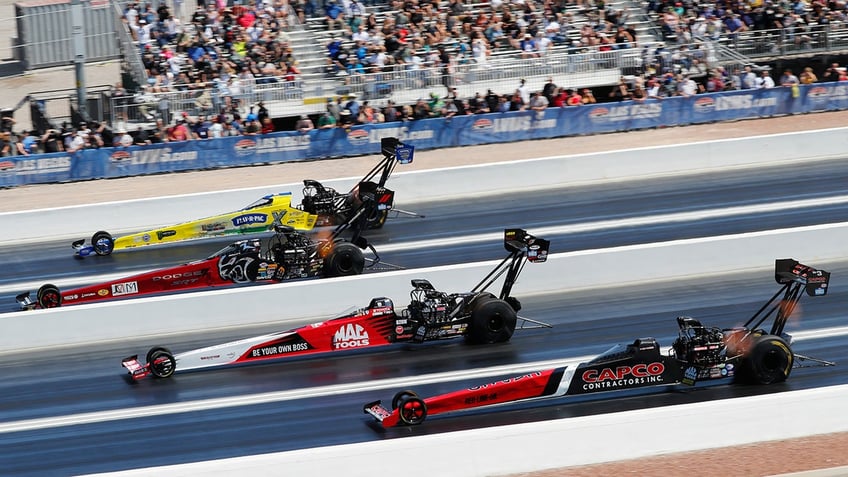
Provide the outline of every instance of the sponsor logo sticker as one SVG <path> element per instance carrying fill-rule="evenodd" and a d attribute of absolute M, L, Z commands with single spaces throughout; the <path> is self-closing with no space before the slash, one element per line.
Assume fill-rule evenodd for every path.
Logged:
<path fill-rule="evenodd" d="M 120 296 L 134 294 L 138 294 L 138 285 L 136 281 L 131 281 L 133 282 L 129 282 L 114 284 L 111 287 L 113 297 L 114 296 Z"/>
<path fill-rule="evenodd" d="M 364 130 L 351 130 L 348 134 L 348 140 L 351 144 L 356 145 L 360 145 L 364 144 L 368 142 L 369 136 L 368 132 Z"/>
<path fill-rule="evenodd" d="M 479 119 L 473 122 L 472 126 L 472 130 L 478 130 L 476 131 L 484 130 L 493 129 L 493 122 L 489 119 Z"/>
<path fill-rule="evenodd" d="M 246 214 L 234 217 L 232 220 L 233 225 L 238 227 L 239 226 L 248 225 L 256 223 L 263 223 L 267 221 L 268 215 L 260 213 L 254 213 L 252 214 Z"/>
<path fill-rule="evenodd" d="M 333 349 L 346 349 L 367 346 L 369 345 L 369 337 L 368 333 L 362 325 L 356 324 L 349 324 L 343 325 L 335 332 L 333 339 Z"/>
<path fill-rule="evenodd" d="M 101 289 L 96 293 L 100 296 L 107 296 L 109 293 L 110 292 L 106 289 Z"/>

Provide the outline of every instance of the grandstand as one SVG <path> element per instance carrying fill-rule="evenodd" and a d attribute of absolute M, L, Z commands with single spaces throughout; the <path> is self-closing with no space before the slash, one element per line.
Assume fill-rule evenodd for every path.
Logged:
<path fill-rule="evenodd" d="M 150 23 L 138 23 L 144 12 L 129 12 L 129 4 L 113 3 L 124 71 L 122 78 L 128 93 L 120 96 L 102 89 L 90 91 L 90 119 L 111 124 L 113 128 L 152 124 L 157 118 L 169 124 L 178 114 L 207 115 L 233 105 L 245 116 L 250 106 L 262 101 L 273 118 L 323 113 L 327 99 L 355 95 L 380 107 L 390 99 L 400 106 L 434 94 L 444 97 L 451 87 L 463 99 L 488 90 L 510 95 L 524 78 L 529 90 L 540 90 L 550 77 L 562 88 L 611 87 L 623 77 L 632 78 L 645 73 L 682 73 L 704 78 L 709 70 L 721 65 L 726 72 L 743 65 L 795 56 L 833 55 L 848 50 L 848 34 L 845 24 L 809 7 L 804 21 L 782 28 L 729 32 L 714 4 L 688 4 L 652 1 L 616 0 L 609 2 L 476 2 L 469 0 L 438 0 L 416 3 L 394 1 L 373 5 L 358 5 L 359 13 L 348 13 L 346 20 L 328 25 L 326 12 L 321 7 L 308 16 L 300 3 L 263 0 L 255 10 L 267 31 L 236 47 L 226 31 L 208 27 L 210 17 L 239 19 L 246 7 L 199 9 L 190 1 L 173 16 L 184 19 L 182 31 L 167 23 L 173 36 L 165 40 L 150 37 Z M 363 56 L 377 59 L 380 51 L 399 41 L 402 52 L 368 63 L 349 60 Z M 718 31 L 707 35 L 696 32 L 701 19 L 714 21 Z M 259 43 L 267 61 L 241 61 Z M 342 65 L 327 49 L 333 41 L 349 58 Z M 68 118 L 49 115 L 37 123 L 40 129 L 64 119 L 73 119 L 73 111 Z M 165 25 L 168 17 L 155 9 L 146 19 Z M 380 37 L 374 41 L 362 40 L 361 24 Z M 210 69 L 202 54 L 208 52 L 218 67 Z M 669 8 L 674 10 L 675 28 L 668 27 Z M 201 52 L 193 42 L 202 37 L 206 41 Z M 237 34 L 251 35 L 247 22 Z M 527 38 L 541 43 L 525 49 Z M 365 55 L 356 55 L 358 48 L 365 48 Z M 232 72 L 219 67 L 224 62 Z"/>

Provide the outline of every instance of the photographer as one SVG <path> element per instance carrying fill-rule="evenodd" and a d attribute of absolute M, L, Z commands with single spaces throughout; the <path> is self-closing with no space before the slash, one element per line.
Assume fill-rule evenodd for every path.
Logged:
<path fill-rule="evenodd" d="M 44 153 L 64 152 L 64 148 L 62 142 L 62 135 L 61 131 L 54 129 L 49 129 L 41 136 L 40 140 Z"/>

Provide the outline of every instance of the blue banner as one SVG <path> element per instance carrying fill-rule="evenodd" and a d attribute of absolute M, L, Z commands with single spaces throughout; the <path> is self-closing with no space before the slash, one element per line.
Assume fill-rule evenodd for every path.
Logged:
<path fill-rule="evenodd" d="M 76 152 L 0 158 L 0 187 L 130 176 L 178 171 L 195 170 L 379 153 L 382 137 L 397 137 L 420 150 L 605 133 L 774 116 L 848 109 L 848 82 L 802 85 L 796 89 L 785 87 L 757 90 L 747 90 L 679 97 L 547 109 L 541 112 L 525 111 L 431 119 L 309 131 L 308 133 L 290 132 L 178 142 L 154 145 L 95 149 Z"/>

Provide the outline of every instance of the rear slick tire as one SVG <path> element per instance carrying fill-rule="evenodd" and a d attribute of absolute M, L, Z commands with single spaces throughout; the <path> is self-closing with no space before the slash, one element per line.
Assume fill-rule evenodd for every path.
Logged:
<path fill-rule="evenodd" d="M 363 272 L 365 262 L 364 255 L 361 249 L 349 242 L 338 242 L 333 245 L 332 249 L 328 254 L 324 260 L 324 275 L 327 277 L 338 277 L 343 276 L 358 275 Z"/>
<path fill-rule="evenodd" d="M 785 381 L 789 376 L 794 363 L 794 354 L 787 343 L 782 338 L 772 335 L 764 335 L 757 338 L 752 344 L 749 355 L 745 359 L 745 373 L 753 384 L 767 385 Z"/>
<path fill-rule="evenodd" d="M 513 334 L 517 323 L 517 315 L 512 306 L 500 299 L 483 297 L 477 299 L 473 305 L 468 333 L 465 339 L 472 344 L 484 344 L 508 342 Z"/>

